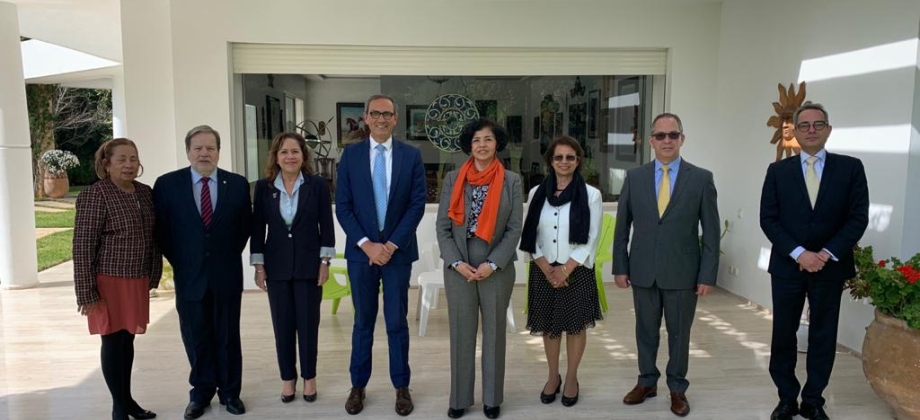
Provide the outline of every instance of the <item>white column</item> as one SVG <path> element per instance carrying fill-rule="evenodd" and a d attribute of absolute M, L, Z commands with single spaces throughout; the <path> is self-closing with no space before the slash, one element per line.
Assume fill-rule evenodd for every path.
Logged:
<path fill-rule="evenodd" d="M 121 17 L 123 60 L 122 74 L 125 117 L 129 123 L 126 134 L 138 145 L 140 158 L 145 169 L 140 181 L 152 186 L 157 176 L 187 165 L 184 155 L 184 147 L 177 146 L 184 141 L 177 137 L 174 86 L 174 75 L 170 10 L 169 0 L 121 0 Z M 113 80 L 113 88 L 118 89 L 117 80 Z"/>
<path fill-rule="evenodd" d="M 113 138 L 127 137 L 127 127 L 125 101 L 125 90 L 123 73 L 120 70 L 112 79 L 112 101 L 113 123 Z"/>
<path fill-rule="evenodd" d="M 9 289 L 34 287 L 38 282 L 33 193 L 30 137 L 27 106 L 21 54 L 17 8 L 14 4 L 0 1 L 0 198 L 0 275 L 0 288 Z"/>

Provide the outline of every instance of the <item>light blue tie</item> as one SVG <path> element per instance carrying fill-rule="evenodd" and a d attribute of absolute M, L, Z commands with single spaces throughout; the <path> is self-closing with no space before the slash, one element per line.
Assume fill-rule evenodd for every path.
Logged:
<path fill-rule="evenodd" d="M 386 172 L 386 166 L 384 154 L 386 150 L 384 146 L 379 144 L 375 147 L 376 155 L 374 160 L 373 177 L 373 183 L 378 226 L 379 230 L 383 232 L 386 216 L 388 196 L 387 195 L 388 190 Z"/>

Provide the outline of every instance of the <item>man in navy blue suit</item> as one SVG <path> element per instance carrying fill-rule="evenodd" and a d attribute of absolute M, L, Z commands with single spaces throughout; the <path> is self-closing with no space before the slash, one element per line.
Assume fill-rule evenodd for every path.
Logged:
<path fill-rule="evenodd" d="M 408 361 L 409 337 L 407 317 L 409 280 L 412 263 L 418 259 L 416 229 L 425 211 L 426 189 L 423 164 L 419 150 L 393 138 L 392 134 L 398 120 L 395 101 L 386 95 L 373 95 L 366 102 L 364 118 L 370 130 L 370 137 L 348 147 L 342 153 L 337 173 L 336 216 L 346 235 L 345 250 L 355 312 L 350 370 L 352 386 L 345 408 L 349 414 L 358 414 L 363 408 L 365 389 L 371 374 L 373 337 L 378 309 L 378 291 L 382 281 L 385 323 L 388 337 L 390 376 L 396 391 L 395 411 L 402 416 L 409 415 L 414 408 L 409 391 L 410 371 Z"/>
<path fill-rule="evenodd" d="M 217 168 L 220 148 L 220 133 L 203 124 L 190 130 L 184 139 L 190 166 L 161 176 L 156 180 L 153 191 L 156 210 L 156 239 L 164 255 L 173 267 L 177 309 L 183 341 L 190 364 L 190 401 L 184 415 L 184 419 L 196 419 L 202 415 L 216 393 L 228 412 L 239 415 L 246 411 L 240 397 L 242 362 L 240 335 L 240 314 L 243 285 L 242 253 L 250 235 L 251 202 L 247 180 L 241 176 Z"/>
<path fill-rule="evenodd" d="M 812 420 L 827 420 L 822 393 L 828 383 L 835 357 L 841 297 L 845 280 L 855 276 L 853 249 L 867 228 L 869 199 L 866 175 L 862 162 L 857 158 L 827 152 L 824 148 L 832 129 L 826 110 L 819 104 L 807 103 L 795 111 L 793 118 L 797 138 L 801 146 L 801 154 L 769 165 L 762 192 L 760 222 L 763 231 L 773 245 L 769 265 L 773 298 L 773 330 L 769 371 L 777 388 L 780 402 L 771 414 L 771 420 L 790 420 L 797 414 Z M 803 388 L 795 375 L 797 356 L 796 333 L 804 303 L 807 298 L 810 309 L 807 363 L 807 380 Z M 800 392 L 802 402 L 797 405 Z"/>

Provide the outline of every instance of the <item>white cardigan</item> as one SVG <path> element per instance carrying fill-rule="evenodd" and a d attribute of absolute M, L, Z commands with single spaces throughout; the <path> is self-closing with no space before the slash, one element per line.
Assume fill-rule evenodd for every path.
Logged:
<path fill-rule="evenodd" d="M 563 264 L 571 258 L 588 268 L 594 268 L 595 254 L 599 239 L 602 222 L 602 197 L 600 191 L 594 187 L 587 185 L 588 203 L 590 211 L 590 221 L 588 241 L 586 244 L 569 244 L 569 218 L 571 202 L 557 208 L 549 204 L 548 200 L 544 203 L 538 224 L 535 253 L 530 256 L 534 259 L 543 257 L 550 263 L 556 262 Z M 538 186 L 529 191 L 528 203 L 531 202 Z"/>

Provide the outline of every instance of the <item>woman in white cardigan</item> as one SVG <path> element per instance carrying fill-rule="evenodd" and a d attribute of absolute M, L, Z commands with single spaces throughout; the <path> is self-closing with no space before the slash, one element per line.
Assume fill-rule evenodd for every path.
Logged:
<path fill-rule="evenodd" d="M 554 401 L 562 386 L 559 364 L 562 334 L 566 335 L 567 371 L 561 401 L 564 406 L 569 407 L 577 403 L 580 389 L 577 377 L 577 370 L 586 346 L 586 330 L 602 318 L 593 266 L 602 223 L 602 200 L 600 191 L 586 184 L 579 171 L 584 160 L 584 152 L 576 139 L 566 136 L 553 140 L 544 156 L 547 164 L 552 170 L 544 182 L 530 191 L 528 213 L 525 220 L 520 249 L 531 254 L 533 261 L 530 267 L 528 289 L 528 310 L 527 327 L 533 335 L 542 336 L 549 370 L 548 379 L 540 395 L 541 402 L 548 404 Z"/>

